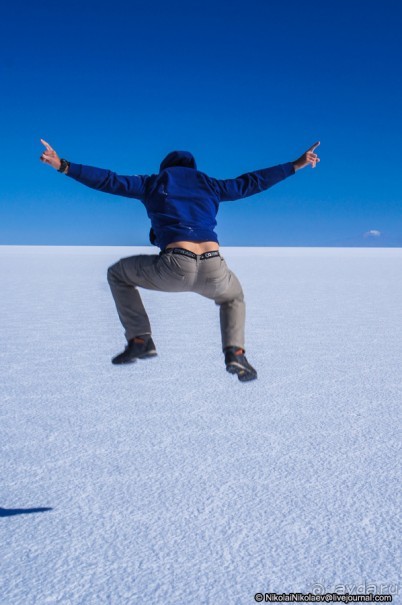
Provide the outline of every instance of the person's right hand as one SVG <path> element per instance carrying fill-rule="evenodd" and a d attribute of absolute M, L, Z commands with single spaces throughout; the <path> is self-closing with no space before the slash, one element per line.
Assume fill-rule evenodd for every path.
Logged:
<path fill-rule="evenodd" d="M 57 170 L 60 168 L 61 162 L 59 157 L 55 151 L 51 147 L 47 142 L 42 139 L 40 139 L 42 143 L 46 148 L 46 149 L 39 158 L 44 163 L 50 165 Z"/>
<path fill-rule="evenodd" d="M 293 163 L 295 170 L 296 171 L 310 164 L 314 169 L 317 162 L 321 162 L 318 156 L 315 152 L 316 147 L 320 145 L 319 141 L 315 142 L 304 154 Z"/>

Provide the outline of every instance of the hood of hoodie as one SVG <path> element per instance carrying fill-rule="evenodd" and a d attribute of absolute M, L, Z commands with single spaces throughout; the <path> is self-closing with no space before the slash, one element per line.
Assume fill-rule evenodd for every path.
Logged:
<path fill-rule="evenodd" d="M 177 166 L 181 166 L 195 169 L 197 168 L 194 156 L 190 152 L 184 151 L 172 151 L 166 156 L 160 165 L 160 172 L 167 168 Z"/>

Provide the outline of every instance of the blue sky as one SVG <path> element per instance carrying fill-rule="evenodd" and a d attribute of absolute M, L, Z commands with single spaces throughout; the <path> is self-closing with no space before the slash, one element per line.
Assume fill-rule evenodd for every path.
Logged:
<path fill-rule="evenodd" d="M 229 178 L 253 170 L 296 159 L 318 139 L 321 162 L 315 169 L 307 168 L 266 192 L 241 201 L 221 204 L 217 231 L 221 245 L 300 246 L 402 246 L 400 143 L 402 131 L 402 46 L 400 42 L 402 7 L 398 1 L 320 3 L 253 1 L 239 3 L 205 0 L 201 2 L 74 2 L 20 3 L 3 7 L 0 24 L 2 87 L 0 102 L 2 124 L 0 208 L 0 244 L 119 245 L 146 245 L 150 226 L 142 203 L 90 190 L 39 162 L 44 137 L 61 156 L 71 161 L 108 168 L 122 174 L 149 174 L 157 171 L 161 159 L 172 149 L 190 150 L 195 156 L 200 169 L 218 178 Z"/>

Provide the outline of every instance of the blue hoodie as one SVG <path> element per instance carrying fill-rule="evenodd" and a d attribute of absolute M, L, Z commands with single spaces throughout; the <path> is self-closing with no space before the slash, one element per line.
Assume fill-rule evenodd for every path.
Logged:
<path fill-rule="evenodd" d="M 159 174 L 122 176 L 107 170 L 74 163 L 70 163 L 68 176 L 92 188 L 108 193 L 138 199 L 143 203 L 151 221 L 155 244 L 163 250 L 168 244 L 178 241 L 219 241 L 215 232 L 217 214 L 220 202 L 241 199 L 262 192 L 296 172 L 291 162 L 244 174 L 236 178 L 223 180 L 216 179 L 198 170 L 193 155 L 185 151 L 173 151 L 167 155 L 160 165 Z"/>

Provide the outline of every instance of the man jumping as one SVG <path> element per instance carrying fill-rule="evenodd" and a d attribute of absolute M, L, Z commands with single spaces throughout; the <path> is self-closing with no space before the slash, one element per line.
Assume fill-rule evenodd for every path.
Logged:
<path fill-rule="evenodd" d="M 244 174 L 234 179 L 218 180 L 198 170 L 193 155 L 185 151 L 174 151 L 168 154 L 162 162 L 158 174 L 121 176 L 112 171 L 74 163 L 61 159 L 48 143 L 41 139 L 46 149 L 40 157 L 41 161 L 89 187 L 108 193 L 138 199 L 143 203 L 151 222 L 151 242 L 161 249 L 160 255 L 139 255 L 123 258 L 109 268 L 107 276 L 120 320 L 125 330 L 127 344 L 124 351 L 112 359 L 112 364 L 124 364 L 155 356 L 156 352 L 149 320 L 137 287 L 166 292 L 195 292 L 214 301 L 219 306 L 222 346 L 227 371 L 238 376 L 241 382 L 257 379 L 257 373 L 245 357 L 245 304 L 241 284 L 220 254 L 218 238 L 215 232 L 217 214 L 220 202 L 241 199 L 261 192 L 292 175 L 298 170 L 310 164 L 314 167 L 320 161 L 315 151 L 318 141 L 295 161 Z"/>

